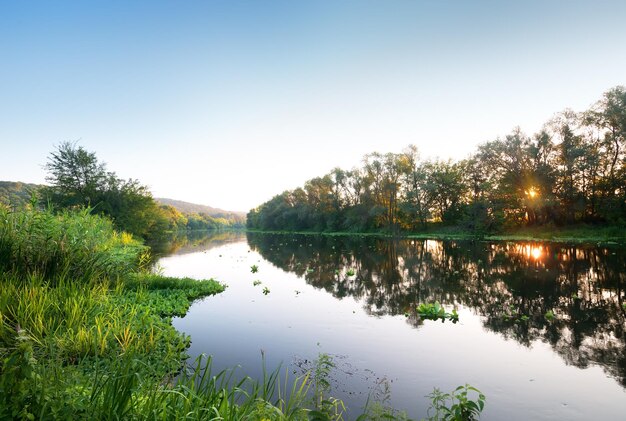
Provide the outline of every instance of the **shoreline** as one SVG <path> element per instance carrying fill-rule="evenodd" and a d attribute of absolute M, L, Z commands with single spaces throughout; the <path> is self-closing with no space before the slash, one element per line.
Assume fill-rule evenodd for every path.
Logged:
<path fill-rule="evenodd" d="M 244 232 L 267 234 L 292 235 L 344 236 L 410 239 L 416 239 L 486 241 L 530 241 L 564 243 L 574 243 L 581 244 L 586 243 L 598 245 L 619 245 L 626 244 L 626 228 L 612 226 L 608 227 L 566 227 L 558 229 L 552 228 L 539 231 L 538 226 L 522 231 L 496 233 L 483 235 L 460 231 L 407 232 L 392 233 L 384 232 L 356 232 L 334 231 L 301 231 L 248 229 Z M 622 231 L 622 235 L 614 235 L 618 231 Z"/>

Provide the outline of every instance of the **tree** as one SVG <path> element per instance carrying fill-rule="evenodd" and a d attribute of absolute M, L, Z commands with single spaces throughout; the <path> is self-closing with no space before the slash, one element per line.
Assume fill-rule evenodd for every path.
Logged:
<path fill-rule="evenodd" d="M 102 191 L 107 180 L 112 175 L 107 173 L 104 164 L 98 162 L 95 153 L 87 151 L 81 147 L 77 147 L 75 142 L 66 141 L 61 143 L 50 155 L 45 167 L 48 172 L 46 179 L 51 185 L 47 192 L 55 205 L 63 207 L 76 206 L 90 206 L 99 200 L 98 194 Z"/>
<path fill-rule="evenodd" d="M 42 191 L 45 200 L 59 209 L 78 206 L 90 208 L 93 213 L 102 214 L 111 218 L 117 228 L 145 238 L 157 236 L 172 228 L 172 222 L 168 220 L 168 213 L 159 207 L 152 197 L 148 189 L 136 180 L 122 180 L 114 172 L 107 172 L 105 164 L 98 161 L 95 153 L 88 151 L 72 142 L 63 142 L 51 154 L 45 167 L 48 172 L 46 179 L 51 185 Z"/>
<path fill-rule="evenodd" d="M 428 200 L 432 207 L 431 212 L 436 218 L 445 223 L 453 223 L 458 221 L 461 216 L 461 206 L 468 189 L 464 181 L 464 173 L 462 165 L 449 160 L 447 161 L 437 161 L 425 163 L 426 181 L 425 187 Z"/>
<path fill-rule="evenodd" d="M 612 221 L 616 221 L 623 217 L 626 206 L 624 202 L 626 198 L 626 160 L 624 150 L 626 146 L 626 87 L 618 86 L 604 93 L 603 98 L 584 114 L 584 125 L 596 130 L 595 143 L 599 152 L 601 176 L 598 186 L 600 211 L 603 217 Z"/>

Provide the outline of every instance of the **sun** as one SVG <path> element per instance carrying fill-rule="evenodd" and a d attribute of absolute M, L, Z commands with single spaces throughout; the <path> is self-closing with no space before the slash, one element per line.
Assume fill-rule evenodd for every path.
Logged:
<path fill-rule="evenodd" d="M 532 257 L 536 260 L 540 258 L 542 256 L 542 252 L 541 248 L 537 247 L 532 247 L 531 252 Z"/>
<path fill-rule="evenodd" d="M 538 192 L 535 188 L 536 187 L 530 187 L 526 192 L 526 193 L 531 199 L 537 197 L 539 193 Z"/>

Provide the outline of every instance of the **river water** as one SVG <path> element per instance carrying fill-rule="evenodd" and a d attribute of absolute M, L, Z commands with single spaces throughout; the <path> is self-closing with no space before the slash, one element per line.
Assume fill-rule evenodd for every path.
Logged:
<path fill-rule="evenodd" d="M 392 239 L 355 236 L 276 235 L 253 233 L 221 233 L 177 240 L 157 263 L 165 275 L 215 279 L 228 285 L 224 293 L 195 302 L 185 317 L 174 319 L 174 327 L 192 337 L 191 358 L 203 353 L 212 355 L 215 370 L 239 366 L 238 373 L 261 378 L 261 351 L 270 370 L 280 365 L 296 377 L 311 367 L 320 352 L 331 356 L 336 366 L 330 377 L 331 395 L 344 400 L 349 420 L 360 414 L 368 398 L 407 412 L 414 420 L 425 416 L 430 401 L 426 396 L 436 387 L 446 392 L 467 383 L 480 389 L 488 398 L 481 420 L 547 420 L 626 419 L 626 249 L 616 244 L 607 246 L 533 242 L 499 242 Z M 459 322 L 424 320 L 415 312 L 418 304 L 440 302 L 448 312 L 458 310 Z"/>

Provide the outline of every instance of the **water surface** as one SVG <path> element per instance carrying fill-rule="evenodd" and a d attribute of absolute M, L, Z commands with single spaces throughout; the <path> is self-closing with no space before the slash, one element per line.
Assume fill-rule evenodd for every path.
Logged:
<path fill-rule="evenodd" d="M 299 375 L 321 351 L 332 355 L 337 366 L 332 376 L 333 395 L 344 400 L 353 419 L 370 396 L 406 412 L 414 419 L 425 416 L 429 403 L 426 397 L 435 386 L 447 392 L 466 382 L 479 388 L 488 398 L 482 419 L 536 420 L 623 419 L 626 412 L 626 353 L 625 320 L 626 250 L 617 245 L 606 247 L 554 243 L 397 240 L 376 238 L 222 233 L 218 235 L 179 241 L 159 263 L 166 275 L 216 279 L 229 285 L 224 293 L 194 303 L 185 317 L 173 320 L 176 328 L 192 337 L 191 357 L 204 353 L 213 355 L 216 370 L 241 365 L 241 373 L 260 378 L 262 349 L 269 367 L 282 366 Z M 415 312 L 416 305 L 437 301 L 460 313 L 459 323 L 422 320 Z M 258 265 L 258 273 L 252 273 L 250 266 Z"/>

